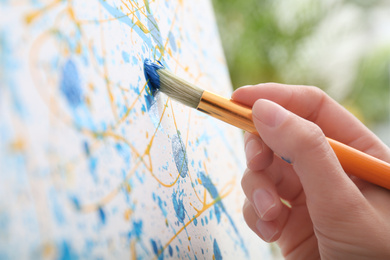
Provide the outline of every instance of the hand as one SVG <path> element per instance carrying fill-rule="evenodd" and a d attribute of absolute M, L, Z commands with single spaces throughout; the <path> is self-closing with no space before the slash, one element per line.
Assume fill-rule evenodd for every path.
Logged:
<path fill-rule="evenodd" d="M 346 174 L 343 170 L 326 139 L 325 135 L 390 163 L 390 149 L 385 145 L 357 119 L 318 88 L 303 86 L 291 86 L 269 83 L 241 88 L 233 92 L 232 99 L 252 107 L 254 124 L 261 138 L 252 134 L 245 133 L 245 149 L 247 160 L 247 168 L 242 179 L 242 187 L 247 198 L 243 208 L 244 218 L 248 225 L 259 237 L 268 242 L 276 241 L 287 259 L 390 259 L 390 191 Z M 283 203 L 280 198 L 288 202 Z"/>

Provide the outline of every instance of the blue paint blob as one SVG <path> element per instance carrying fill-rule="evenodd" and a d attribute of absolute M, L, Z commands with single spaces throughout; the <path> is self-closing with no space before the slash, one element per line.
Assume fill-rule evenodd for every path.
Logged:
<path fill-rule="evenodd" d="M 221 212 L 218 206 L 215 206 L 214 209 L 218 224 L 219 222 L 220 224 L 221 216 Z"/>
<path fill-rule="evenodd" d="M 76 197 L 72 197 L 70 198 L 73 204 L 77 210 L 80 210 L 81 208 L 81 206 L 78 198 Z"/>
<path fill-rule="evenodd" d="M 194 218 L 193 222 L 196 227 L 198 222 L 197 218 Z"/>
<path fill-rule="evenodd" d="M 174 192 L 172 195 L 172 200 L 173 204 L 177 219 L 180 221 L 178 222 L 184 223 L 185 215 L 185 210 L 183 202 L 183 199 L 180 198 L 180 193 L 179 196 L 177 192 Z"/>
<path fill-rule="evenodd" d="M 143 223 L 141 219 L 140 221 L 136 222 L 138 221 L 133 221 L 133 231 L 136 237 L 139 238 L 140 238 L 143 232 L 142 231 Z"/>
<path fill-rule="evenodd" d="M 151 244 L 152 244 L 153 251 L 157 256 L 158 254 L 158 247 L 156 241 L 155 241 L 152 239 L 150 239 Z"/>
<path fill-rule="evenodd" d="M 162 254 L 163 250 L 162 246 L 158 246 L 157 242 L 155 240 L 151 239 L 150 240 L 150 241 L 152 245 L 153 251 L 158 258 L 160 260 L 164 259 L 164 254 Z"/>
<path fill-rule="evenodd" d="M 158 203 L 159 206 L 165 218 L 166 216 L 167 218 L 167 210 L 165 209 L 166 203 L 162 201 L 163 200 L 159 197 L 157 197 Z"/>
<path fill-rule="evenodd" d="M 174 52 L 176 52 L 177 48 L 175 38 L 171 30 L 168 35 L 169 42 L 171 47 Z"/>
<path fill-rule="evenodd" d="M 132 60 L 134 65 L 137 65 L 138 63 L 138 59 L 134 56 L 133 55 Z"/>
<path fill-rule="evenodd" d="M 223 259 L 221 253 L 217 242 L 215 238 L 213 244 L 213 246 L 214 256 L 215 260 L 221 260 Z"/>
<path fill-rule="evenodd" d="M 130 59 L 130 54 L 124 51 L 122 51 L 122 56 L 123 60 L 127 63 L 129 63 Z"/>
<path fill-rule="evenodd" d="M 70 58 L 65 64 L 62 69 L 62 71 L 60 83 L 60 90 L 65 97 L 67 101 L 72 107 L 76 107 L 81 104 L 83 99 L 82 97 L 82 93 L 80 80 L 79 73 L 75 64 Z"/>
<path fill-rule="evenodd" d="M 120 143 L 116 143 L 115 147 L 119 155 L 122 157 L 125 164 L 130 165 L 131 157 L 131 152 L 132 152 L 129 146 L 128 145 L 124 145 Z"/>
<path fill-rule="evenodd" d="M 90 148 L 88 142 L 84 141 L 83 145 L 84 151 L 86 155 L 86 156 L 90 156 Z"/>
<path fill-rule="evenodd" d="M 102 207 L 99 207 L 98 210 L 98 214 L 102 224 L 105 224 L 106 222 L 106 215 Z"/>
<path fill-rule="evenodd" d="M 92 176 L 95 182 L 97 182 L 97 177 L 96 172 L 98 161 L 99 160 L 95 157 L 90 157 L 88 161 L 89 169 L 90 173 Z"/>
<path fill-rule="evenodd" d="M 216 188 L 212 182 L 211 181 L 209 177 L 204 174 L 204 172 L 199 172 L 200 178 L 202 182 L 202 184 L 207 190 L 209 192 L 213 199 L 217 198 L 219 195 L 219 194 Z"/>
<path fill-rule="evenodd" d="M 63 260 L 68 260 L 77 259 L 79 258 L 75 255 L 67 241 L 62 241 L 62 242 L 58 247 L 59 252 L 58 259 Z"/>
<path fill-rule="evenodd" d="M 183 178 L 187 176 L 188 172 L 188 160 L 187 155 L 186 148 L 181 138 L 181 136 L 179 132 L 178 133 L 178 134 L 173 136 L 172 141 L 172 149 L 176 167 L 179 173 Z"/>
<path fill-rule="evenodd" d="M 168 247 L 169 254 L 172 258 L 173 252 L 173 250 L 170 244 Z"/>
<path fill-rule="evenodd" d="M 149 59 L 145 59 L 144 62 L 144 72 L 145 78 L 148 83 L 147 84 L 153 96 L 160 87 L 160 80 L 159 76 L 157 72 L 158 69 L 164 69 L 164 66 L 158 61 L 157 60 L 158 63 L 151 62 Z"/>

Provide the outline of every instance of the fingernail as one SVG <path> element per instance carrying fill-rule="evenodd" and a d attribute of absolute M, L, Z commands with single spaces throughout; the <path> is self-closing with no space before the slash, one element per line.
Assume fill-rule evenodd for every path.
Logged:
<path fill-rule="evenodd" d="M 253 85 L 247 85 L 239 87 L 239 89 L 248 88 L 253 87 Z"/>
<path fill-rule="evenodd" d="M 261 219 L 262 218 L 263 218 L 267 212 L 271 209 L 276 206 L 275 200 L 271 193 L 264 189 L 256 189 L 253 194 L 253 201 L 256 209 Z"/>
<path fill-rule="evenodd" d="M 262 142 L 254 138 L 252 138 L 247 142 L 245 146 L 245 150 L 247 165 L 258 155 L 262 152 L 263 148 Z"/>
<path fill-rule="evenodd" d="M 276 127 L 282 124 L 286 119 L 289 113 L 288 111 L 279 105 L 275 103 L 268 100 L 261 99 L 261 100 L 256 101 L 252 108 L 252 113 L 255 118 L 264 124 L 270 127 Z"/>
<path fill-rule="evenodd" d="M 257 229 L 261 234 L 263 238 L 266 242 L 268 242 L 272 241 L 272 240 L 278 232 L 278 228 L 275 222 L 264 222 L 260 220 L 259 219 L 256 223 L 256 227 Z"/>

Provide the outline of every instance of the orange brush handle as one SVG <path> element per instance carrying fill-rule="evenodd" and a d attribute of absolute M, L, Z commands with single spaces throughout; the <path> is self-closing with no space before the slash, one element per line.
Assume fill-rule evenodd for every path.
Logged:
<path fill-rule="evenodd" d="M 329 143 L 337 156 L 340 163 L 346 173 L 353 175 L 362 179 L 390 190 L 390 164 L 362 152 L 332 139 L 327 138 Z M 200 102 L 197 108 L 198 110 L 251 133 L 258 135 L 258 133 L 252 121 L 252 110 L 251 108 L 207 91 L 204 91 Z"/>
<path fill-rule="evenodd" d="M 362 152 L 358 150 L 341 143 L 330 138 L 327 138 L 329 143 L 337 156 L 345 172 L 377 185 L 381 186 L 385 188 L 390 189 L 390 164 Z"/>

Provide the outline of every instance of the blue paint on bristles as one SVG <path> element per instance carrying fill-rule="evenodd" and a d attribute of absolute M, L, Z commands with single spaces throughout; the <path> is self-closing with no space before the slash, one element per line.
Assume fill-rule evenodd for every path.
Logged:
<path fill-rule="evenodd" d="M 157 63 L 153 62 L 148 59 L 144 59 L 144 70 L 145 78 L 147 81 L 148 86 L 152 94 L 154 95 L 157 90 L 159 90 L 160 86 L 160 78 L 157 72 L 157 70 L 165 68 L 160 61 L 157 61 Z"/>

